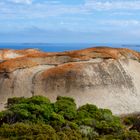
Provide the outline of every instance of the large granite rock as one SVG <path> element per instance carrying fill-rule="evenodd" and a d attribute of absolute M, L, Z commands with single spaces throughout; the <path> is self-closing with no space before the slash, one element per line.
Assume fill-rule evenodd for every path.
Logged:
<path fill-rule="evenodd" d="M 35 49 L 17 50 L 0 50 L 0 109 L 3 109 L 8 97 L 30 97 L 36 95 L 43 95 L 49 97 L 53 102 L 58 95 L 63 96 L 69 96 L 74 98 L 79 106 L 87 103 L 91 103 L 103 108 L 108 108 L 112 110 L 116 114 L 123 114 L 136 112 L 140 112 L 140 53 L 127 49 L 119 49 L 103 47 L 96 48 L 90 48 L 82 50 L 58 53 L 45 53 Z"/>

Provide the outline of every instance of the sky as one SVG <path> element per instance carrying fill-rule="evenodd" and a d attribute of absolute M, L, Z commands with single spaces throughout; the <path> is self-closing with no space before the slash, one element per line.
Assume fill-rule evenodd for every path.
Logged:
<path fill-rule="evenodd" d="M 0 43 L 129 43 L 136 44 L 140 43 L 140 0 L 0 0 Z"/>

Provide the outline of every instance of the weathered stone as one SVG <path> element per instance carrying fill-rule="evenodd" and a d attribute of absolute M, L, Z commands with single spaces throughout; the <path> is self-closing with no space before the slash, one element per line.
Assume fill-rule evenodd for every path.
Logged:
<path fill-rule="evenodd" d="M 33 49 L 21 50 L 0 50 L 0 109 L 3 109 L 7 99 L 15 96 L 20 97 L 22 96 L 29 97 L 36 95 L 43 95 L 49 97 L 53 102 L 58 95 L 63 96 L 69 96 L 74 98 L 79 106 L 88 103 L 96 104 L 97 106 L 110 109 L 116 114 L 120 114 L 131 113 L 140 111 L 140 53 L 127 49 L 121 49 L 98 47 L 100 48 L 92 48 L 76 51 L 65 52 L 59 53 L 45 53 L 38 50 Z"/>

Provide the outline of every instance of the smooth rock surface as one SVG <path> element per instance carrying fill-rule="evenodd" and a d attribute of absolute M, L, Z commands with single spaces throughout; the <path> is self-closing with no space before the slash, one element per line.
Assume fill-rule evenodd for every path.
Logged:
<path fill-rule="evenodd" d="M 36 95 L 43 95 L 49 97 L 53 102 L 58 95 L 63 96 L 69 96 L 74 98 L 79 106 L 87 103 L 91 103 L 103 108 L 108 108 L 112 110 L 116 114 L 124 114 L 136 112 L 140 112 L 140 53 L 127 49 L 119 49 L 104 47 L 98 47 L 96 48 L 90 48 L 82 50 L 66 52 L 58 53 L 45 53 L 35 49 L 17 50 L 0 50 L 0 110 L 4 109 L 7 98 L 14 97 L 30 97 Z"/>

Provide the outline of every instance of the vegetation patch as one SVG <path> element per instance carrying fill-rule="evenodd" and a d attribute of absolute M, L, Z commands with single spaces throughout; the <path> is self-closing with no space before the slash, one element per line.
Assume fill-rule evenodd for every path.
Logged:
<path fill-rule="evenodd" d="M 56 103 L 51 103 L 49 99 L 45 97 L 41 96 L 35 96 L 30 98 L 12 98 L 8 99 L 7 103 L 7 107 L 5 111 L 0 112 L 0 139 L 5 140 L 140 140 L 140 117 L 132 115 L 133 116 L 128 116 L 121 118 L 114 116 L 110 110 L 106 109 L 101 109 L 96 106 L 91 104 L 87 104 L 77 108 L 74 99 L 67 97 L 58 97 Z"/>

